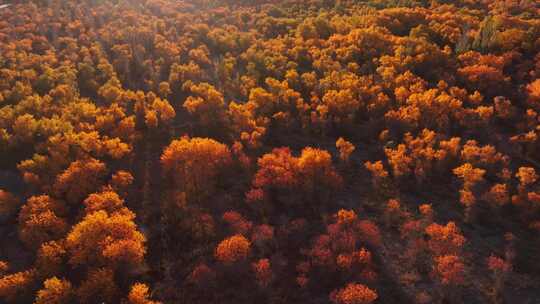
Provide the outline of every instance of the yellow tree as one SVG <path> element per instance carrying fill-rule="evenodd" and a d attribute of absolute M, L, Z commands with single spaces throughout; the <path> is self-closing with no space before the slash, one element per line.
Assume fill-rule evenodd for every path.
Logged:
<path fill-rule="evenodd" d="M 370 304 L 374 302 L 378 297 L 377 293 L 363 284 L 354 283 L 350 283 L 344 288 L 334 291 L 330 297 L 330 298 L 334 304 Z"/>
<path fill-rule="evenodd" d="M 534 109 L 539 110 L 540 110 L 540 79 L 536 79 L 536 80 L 527 85 L 526 89 L 528 97 L 527 101 Z"/>
<path fill-rule="evenodd" d="M 343 183 L 342 177 L 338 174 L 333 165 L 331 156 L 327 151 L 309 147 L 303 149 L 297 163 L 298 164 L 296 174 L 302 190 L 312 201 L 322 201 L 327 198 L 329 194 L 341 188 Z"/>
<path fill-rule="evenodd" d="M 91 158 L 87 160 L 79 160 L 72 162 L 66 170 L 57 177 L 53 187 L 57 195 L 65 197 L 68 202 L 72 204 L 78 203 L 89 194 L 95 192 L 101 185 L 104 177 L 107 172 L 106 164 L 96 159 Z"/>
<path fill-rule="evenodd" d="M 122 170 L 119 170 L 111 177 L 110 184 L 112 188 L 115 192 L 120 194 L 125 197 L 126 197 L 129 186 L 133 183 L 134 179 L 133 175 L 130 172 Z"/>
<path fill-rule="evenodd" d="M 251 244 L 248 239 L 241 235 L 235 235 L 222 241 L 217 247 L 215 251 L 215 256 L 217 260 L 225 264 L 229 264 L 246 259 L 250 253 L 251 249 Z"/>
<path fill-rule="evenodd" d="M 72 302 L 74 298 L 74 291 L 70 282 L 66 280 L 60 279 L 53 277 L 44 281 L 44 285 L 43 289 L 39 290 L 34 304 L 68 304 Z"/>
<path fill-rule="evenodd" d="M 347 141 L 341 137 L 336 141 L 336 146 L 339 151 L 340 158 L 343 162 L 348 163 L 350 156 L 354 151 L 355 147 L 351 142 Z"/>
<path fill-rule="evenodd" d="M 68 225 L 63 217 L 67 211 L 65 205 L 45 195 L 30 197 L 19 213 L 19 237 L 29 248 L 38 248 L 45 242 L 62 238 L 67 231 Z"/>
<path fill-rule="evenodd" d="M 179 203 L 194 202 L 199 202 L 212 191 L 219 175 L 232 161 L 230 149 L 227 146 L 211 139 L 205 138 L 183 138 L 172 141 L 170 145 L 166 147 L 161 157 L 161 162 L 163 169 L 163 175 L 175 188 L 176 186 L 184 201 Z"/>
<path fill-rule="evenodd" d="M 434 256 L 453 255 L 459 255 L 466 241 L 465 237 L 462 235 L 460 230 L 454 222 L 448 222 L 445 226 L 434 223 L 425 228 L 425 232 L 429 238 L 428 242 L 428 246 Z"/>
<path fill-rule="evenodd" d="M 114 267 L 127 265 L 132 267 L 138 266 L 142 263 L 146 251 L 144 235 L 138 231 L 134 219 L 134 214 L 130 213 L 115 213 L 111 215 L 104 211 L 97 211 L 84 217 L 82 221 L 75 225 L 66 238 L 66 247 L 69 254 L 69 263 L 74 266 L 109 266 Z"/>
<path fill-rule="evenodd" d="M 487 171 L 483 169 L 475 168 L 469 163 L 466 163 L 461 166 L 454 169 L 453 173 L 461 179 L 463 180 L 463 188 L 460 192 L 460 201 L 465 207 L 465 220 L 468 222 L 472 221 L 474 216 L 473 212 L 476 202 L 476 198 L 473 191 L 474 191 L 473 187 L 484 180 L 484 175 Z"/>
<path fill-rule="evenodd" d="M 65 242 L 62 240 L 58 241 L 53 241 L 47 242 L 42 244 L 40 248 L 38 249 L 36 258 L 35 265 L 37 275 L 41 278 L 47 278 L 61 274 L 63 270 L 67 263 L 67 253 L 65 247 Z"/>
<path fill-rule="evenodd" d="M 344 90 L 331 90 L 326 93 L 322 99 L 323 104 L 321 109 L 318 111 L 322 114 L 327 112 L 328 120 L 332 126 L 346 125 L 352 123 L 356 114 L 360 107 L 360 101 L 355 97 L 350 89 L 346 89 Z"/>
<path fill-rule="evenodd" d="M 384 186 L 388 183 L 389 179 L 389 175 L 388 171 L 384 168 L 382 161 L 379 161 L 373 162 L 368 161 L 364 163 L 364 167 L 369 171 L 372 177 L 372 184 L 374 188 L 378 190 L 382 190 Z"/>
<path fill-rule="evenodd" d="M 7 303 L 26 303 L 31 293 L 32 286 L 35 282 L 35 270 L 30 270 L 6 275 L 0 278 L 0 299 L 2 299 Z"/>
<path fill-rule="evenodd" d="M 102 192 L 90 194 L 84 201 L 85 209 L 85 214 L 90 214 L 97 211 L 103 210 L 110 214 L 117 212 L 123 211 L 129 213 L 129 212 L 124 206 L 124 202 L 116 192 L 107 190 Z"/>
<path fill-rule="evenodd" d="M 160 304 L 160 302 L 158 302 L 150 300 L 149 288 L 146 284 L 140 283 L 136 283 L 131 286 L 131 287 L 130 291 L 128 295 L 128 299 L 127 299 L 129 304 Z"/>
<path fill-rule="evenodd" d="M 193 95 L 187 97 L 183 105 L 189 113 L 195 117 L 202 126 L 211 130 L 214 130 L 218 127 L 224 127 L 226 118 L 226 109 L 223 95 L 211 85 L 207 83 L 203 83 L 198 85 L 191 85 L 190 90 Z"/>
<path fill-rule="evenodd" d="M 321 202 L 331 194 L 342 186 L 342 177 L 338 174 L 333 165 L 331 155 L 326 151 L 309 147 L 302 149 L 300 157 L 294 157 L 289 148 L 282 148 L 274 149 L 272 153 L 268 153 L 259 158 L 258 162 L 259 168 L 252 182 L 253 190 L 261 189 L 270 196 L 270 200 L 275 200 L 278 191 L 291 194 L 291 191 L 297 189 L 301 191 L 310 202 Z"/>

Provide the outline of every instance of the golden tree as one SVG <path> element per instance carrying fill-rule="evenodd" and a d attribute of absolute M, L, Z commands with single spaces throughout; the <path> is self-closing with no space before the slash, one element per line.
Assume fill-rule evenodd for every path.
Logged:
<path fill-rule="evenodd" d="M 173 140 L 170 145 L 166 147 L 161 157 L 161 161 L 164 177 L 181 192 L 188 202 L 199 202 L 212 191 L 219 175 L 232 162 L 231 153 L 227 146 L 211 139 L 205 138 L 184 138 L 177 140 Z"/>
<path fill-rule="evenodd" d="M 289 188 L 294 186 L 297 182 L 295 175 L 297 164 L 297 160 L 291 153 L 290 149 L 286 148 L 276 148 L 272 150 L 272 152 L 264 155 L 258 159 L 258 163 L 259 169 L 256 174 L 253 181 L 253 186 L 256 188 Z"/>
<path fill-rule="evenodd" d="M 125 197 L 127 193 L 128 187 L 133 183 L 134 179 L 133 175 L 130 172 L 122 170 L 119 170 L 111 177 L 110 184 L 112 188 L 115 191 Z"/>
<path fill-rule="evenodd" d="M 158 302 L 150 300 L 150 295 L 149 288 L 146 284 L 140 283 L 136 283 L 131 286 L 131 287 L 130 291 L 128 295 L 128 303 L 131 304 L 160 304 L 160 302 Z"/>
<path fill-rule="evenodd" d="M 95 192 L 100 187 L 107 170 L 106 166 L 102 161 L 91 158 L 87 160 L 78 160 L 70 164 L 70 166 L 62 173 L 58 176 L 53 186 L 56 193 L 61 196 L 66 198 L 69 203 L 74 204 L 78 203 L 89 194 Z"/>
<path fill-rule="evenodd" d="M 474 193 L 474 186 L 483 181 L 486 170 L 478 168 L 474 168 L 470 163 L 466 163 L 461 166 L 456 168 L 453 170 L 454 174 L 463 180 L 463 188 L 460 192 L 460 203 L 465 206 L 465 220 L 468 222 L 472 221 L 474 216 L 473 209 L 476 203 L 476 197 Z"/>
<path fill-rule="evenodd" d="M 385 153 L 388 159 L 388 161 L 392 169 L 393 176 L 396 178 L 406 177 L 408 175 L 412 172 L 413 159 L 409 156 L 406 149 L 406 145 L 401 144 L 395 149 L 385 148 Z"/>
<path fill-rule="evenodd" d="M 199 123 L 204 127 L 213 130 L 217 127 L 225 127 L 226 118 L 226 109 L 223 95 L 211 85 L 207 83 L 203 83 L 198 85 L 193 85 L 189 88 L 193 96 L 188 96 L 183 105 L 190 114 L 195 116 Z"/>
<path fill-rule="evenodd" d="M 68 225 L 63 217 L 68 213 L 63 203 L 57 201 L 46 195 L 30 197 L 19 213 L 19 236 L 26 245 L 31 248 L 39 248 L 42 243 L 53 240 L 57 240 L 63 237 L 66 233 L 68 229 Z"/>
<path fill-rule="evenodd" d="M 3 276 L 0 279 L 0 299 L 4 299 L 8 303 L 17 303 L 24 302 L 30 295 L 32 291 L 32 286 L 35 282 L 35 273 L 32 269 L 27 271 L 19 272 Z"/>
<path fill-rule="evenodd" d="M 329 123 L 335 126 L 340 125 L 346 125 L 352 123 L 355 117 L 356 112 L 360 107 L 360 102 L 353 94 L 348 88 L 344 90 L 338 90 L 340 91 L 332 90 L 328 91 L 324 96 L 322 100 L 323 104 L 319 110 L 319 112 L 327 114 Z"/>
<path fill-rule="evenodd" d="M 217 247 L 215 251 L 215 256 L 217 260 L 226 264 L 230 264 L 239 261 L 245 260 L 249 255 L 251 250 L 250 248 L 251 244 L 248 239 L 241 235 L 235 235 L 222 241 Z"/>
<path fill-rule="evenodd" d="M 518 187 L 518 191 L 517 195 L 512 195 L 512 203 L 518 205 L 522 206 L 522 212 L 526 218 L 531 218 L 531 210 L 537 210 L 538 206 L 537 201 L 540 201 L 539 196 L 535 191 L 531 191 L 533 186 L 538 180 L 538 176 L 535 169 L 532 167 L 520 167 L 515 175 L 519 181 Z"/>
<path fill-rule="evenodd" d="M 527 85 L 526 89 L 528 97 L 527 102 L 535 109 L 540 110 L 540 79 L 536 79 L 536 80 Z"/>
<path fill-rule="evenodd" d="M 46 278 L 52 277 L 61 274 L 63 270 L 67 263 L 67 254 L 64 243 L 61 239 L 61 241 L 52 241 L 44 243 L 41 246 L 38 250 L 36 260 L 35 262 L 36 272 L 39 277 Z"/>
<path fill-rule="evenodd" d="M 381 189 L 386 185 L 388 181 L 389 175 L 388 171 L 384 168 L 382 161 L 379 161 L 373 162 L 368 161 L 364 163 L 364 167 L 369 171 L 372 177 L 372 186 L 377 189 Z"/>
<path fill-rule="evenodd" d="M 343 162 L 347 163 L 349 161 L 350 155 L 354 152 L 355 148 L 355 147 L 352 143 L 347 141 L 341 137 L 336 141 L 336 146 L 339 151 L 340 158 Z"/>
<path fill-rule="evenodd" d="M 249 194 L 253 194 L 254 190 L 261 189 L 269 196 L 272 201 L 275 200 L 276 193 L 279 191 L 290 194 L 292 190 L 296 187 L 312 202 L 320 203 L 342 186 L 342 178 L 337 172 L 332 162 L 331 156 L 327 151 L 308 147 L 303 149 L 299 157 L 294 157 L 289 148 L 279 148 L 273 149 L 272 153 L 268 153 L 259 158 L 258 162 L 259 168 L 252 182 L 253 189 Z M 314 205 L 315 209 L 320 205 Z"/>
<path fill-rule="evenodd" d="M 337 172 L 333 164 L 331 156 L 327 151 L 309 147 L 303 149 L 297 163 L 297 168 L 296 177 L 300 184 L 301 188 L 308 197 L 316 201 L 332 192 L 341 188 L 343 182 L 342 178 Z"/>
<path fill-rule="evenodd" d="M 465 267 L 463 263 L 459 257 L 454 255 L 443 255 L 435 259 L 434 274 L 440 282 L 444 285 L 460 285 L 464 283 L 465 277 L 464 278 L 465 271 Z"/>
<path fill-rule="evenodd" d="M 98 211 L 85 216 L 82 221 L 75 225 L 66 238 L 66 247 L 69 254 L 69 263 L 74 266 L 103 266 L 107 265 L 113 267 L 122 265 L 137 266 L 142 263 L 146 251 L 145 244 L 145 237 L 137 230 L 133 213 L 117 213 L 110 215 L 103 211 Z"/>
<path fill-rule="evenodd" d="M 464 245 L 466 241 L 465 237 L 461 233 L 461 232 L 454 222 L 448 222 L 445 226 L 434 223 L 425 228 L 425 233 L 429 236 L 428 245 L 430 249 L 434 256 L 451 255 L 456 255 L 460 254 Z"/>
<path fill-rule="evenodd" d="M 124 202 L 116 192 L 106 190 L 102 192 L 90 194 L 84 201 L 83 203 L 85 206 L 85 214 L 90 214 L 94 212 L 102 210 L 107 212 L 109 214 L 122 211 L 129 212 L 124 206 Z"/>
<path fill-rule="evenodd" d="M 526 187 L 536 182 L 538 178 L 538 176 L 536 173 L 534 168 L 530 167 L 519 167 L 518 172 L 517 171 L 516 176 L 519 180 L 520 184 L 520 186 L 525 187 Z"/>
<path fill-rule="evenodd" d="M 496 210 L 500 210 L 500 206 L 501 207 L 510 202 L 510 197 L 507 185 L 505 184 L 499 184 L 501 183 L 493 185 L 483 196 L 483 199 L 491 203 L 491 204 Z"/>
<path fill-rule="evenodd" d="M 74 291 L 70 282 L 66 280 L 60 279 L 56 277 L 52 277 L 43 282 L 44 286 L 43 289 L 39 290 L 34 304 L 68 304 L 72 302 L 74 298 Z"/>
<path fill-rule="evenodd" d="M 377 293 L 363 284 L 355 283 L 350 283 L 345 287 L 333 292 L 330 298 L 334 304 L 370 304 L 374 302 L 378 297 Z"/>

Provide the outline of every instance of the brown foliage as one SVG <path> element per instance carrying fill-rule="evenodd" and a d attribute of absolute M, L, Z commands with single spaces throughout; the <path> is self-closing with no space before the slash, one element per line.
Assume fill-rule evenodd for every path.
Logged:
<path fill-rule="evenodd" d="M 16 214 L 17 211 L 21 204 L 20 200 L 14 195 L 4 190 L 0 189 L 0 217 L 7 217 L 7 218 L 11 217 Z"/>
<path fill-rule="evenodd" d="M 113 302 L 117 298 L 119 291 L 114 279 L 114 274 L 112 270 L 104 268 L 94 270 L 90 271 L 86 278 L 76 290 L 76 297 L 80 303 L 95 303 L 106 302 L 104 303 Z"/>

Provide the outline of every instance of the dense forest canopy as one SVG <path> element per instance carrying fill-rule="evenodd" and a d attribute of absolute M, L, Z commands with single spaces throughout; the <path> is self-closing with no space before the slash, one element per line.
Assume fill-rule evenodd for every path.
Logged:
<path fill-rule="evenodd" d="M 405 303 L 540 303 L 540 98 L 540 2 L 532 0 L 287 0 L 279 1 L 245 0 L 41 0 L 14 1 L 0 9 L 0 303 L 117 303 L 136 304 L 179 303 L 325 303 L 342 304 Z"/>

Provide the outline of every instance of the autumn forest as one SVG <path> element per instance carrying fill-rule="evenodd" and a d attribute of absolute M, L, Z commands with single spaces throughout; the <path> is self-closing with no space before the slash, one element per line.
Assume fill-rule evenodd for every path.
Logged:
<path fill-rule="evenodd" d="M 0 6 L 0 303 L 69 304 L 243 304 L 410 304 L 540 304 L 540 2 L 533 0 L 151 0 L 9 1 Z"/>

